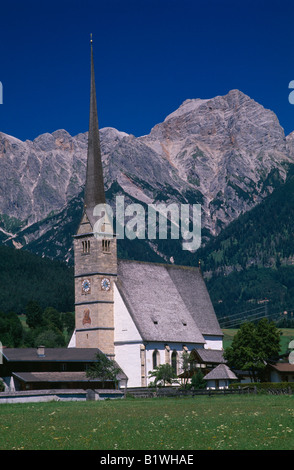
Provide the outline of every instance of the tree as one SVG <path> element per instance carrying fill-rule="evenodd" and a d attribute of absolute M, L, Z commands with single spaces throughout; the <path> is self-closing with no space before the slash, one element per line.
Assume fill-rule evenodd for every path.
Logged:
<path fill-rule="evenodd" d="M 195 390 L 207 388 L 206 387 L 206 383 L 204 379 L 203 381 L 204 374 L 200 371 L 202 370 L 199 370 L 192 376 L 191 381 L 192 388 L 197 389 Z"/>
<path fill-rule="evenodd" d="M 183 372 L 184 384 L 185 389 L 186 388 L 191 386 L 189 385 L 188 384 L 188 380 L 191 376 L 191 374 L 195 375 L 196 373 L 195 367 L 195 363 L 191 357 L 190 353 L 186 351 L 182 353 L 181 360 L 181 368 Z"/>
<path fill-rule="evenodd" d="M 101 352 L 96 353 L 96 362 L 94 362 L 86 372 L 87 377 L 90 379 L 97 379 L 102 382 L 102 388 L 105 388 L 106 382 L 111 381 L 117 385 L 118 381 L 118 376 L 121 370 L 116 363 Z"/>
<path fill-rule="evenodd" d="M 72 334 L 75 328 L 75 314 L 72 312 L 64 312 L 66 313 L 62 313 L 61 316 L 63 323 L 64 328 L 67 330 L 68 334 Z"/>
<path fill-rule="evenodd" d="M 55 308 L 51 307 L 47 307 L 44 311 L 43 316 L 43 321 L 45 325 L 49 328 L 53 328 L 51 327 L 57 328 L 61 333 L 63 329 L 63 323 L 61 319 L 61 315 Z"/>
<path fill-rule="evenodd" d="M 5 314 L 7 313 L 0 312 L 0 340 L 2 344 L 7 347 L 19 347 L 23 340 L 24 330 L 18 315 L 12 312 Z"/>
<path fill-rule="evenodd" d="M 41 345 L 45 346 L 47 348 L 65 347 L 65 341 L 63 336 L 61 332 L 56 329 L 57 330 L 49 329 L 41 329 L 38 331 L 36 331 L 36 335 L 34 341 L 34 347 L 37 347 Z"/>
<path fill-rule="evenodd" d="M 37 301 L 32 300 L 30 301 L 29 301 L 26 307 L 26 321 L 27 325 L 31 328 L 35 328 L 41 326 L 43 323 L 43 314 L 42 309 L 38 303 Z"/>
<path fill-rule="evenodd" d="M 276 326 L 274 322 L 270 322 L 265 317 L 256 324 L 248 322 L 242 324 L 239 330 L 233 339 L 231 346 L 226 349 L 224 355 L 228 362 L 229 367 L 233 367 L 242 370 L 248 370 L 251 375 L 251 381 L 264 380 L 264 373 L 266 365 L 266 361 L 275 357 L 279 354 L 280 346 L 280 339 L 281 333 Z"/>
<path fill-rule="evenodd" d="M 171 365 L 166 363 L 167 364 L 162 364 L 156 367 L 155 368 L 154 370 L 149 372 L 149 377 L 153 377 L 155 378 L 154 383 L 155 387 L 159 381 L 164 387 L 166 383 L 170 384 L 174 382 L 177 377 Z"/>

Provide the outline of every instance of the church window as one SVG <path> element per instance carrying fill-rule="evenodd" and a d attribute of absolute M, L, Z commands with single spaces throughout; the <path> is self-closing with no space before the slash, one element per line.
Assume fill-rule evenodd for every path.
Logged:
<path fill-rule="evenodd" d="M 176 359 L 178 359 L 177 355 L 178 357 L 177 351 L 174 350 L 172 353 L 171 358 L 171 362 L 172 368 L 175 374 L 176 374 L 178 373 L 177 368 L 178 370 L 178 366 L 177 364 L 178 360 Z"/>
<path fill-rule="evenodd" d="M 160 363 L 160 357 L 159 352 L 156 348 L 153 352 L 152 357 L 153 369 L 155 369 Z"/>
<path fill-rule="evenodd" d="M 90 241 L 88 240 L 84 240 L 86 241 L 82 241 L 82 252 L 83 254 L 87 254 L 90 253 Z"/>
<path fill-rule="evenodd" d="M 110 253 L 110 240 L 102 240 L 102 251 L 105 253 Z"/>

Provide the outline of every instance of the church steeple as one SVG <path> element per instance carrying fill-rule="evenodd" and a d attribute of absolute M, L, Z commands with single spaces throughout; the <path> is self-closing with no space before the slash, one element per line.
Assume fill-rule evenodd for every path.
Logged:
<path fill-rule="evenodd" d="M 84 196 L 84 209 L 93 228 L 93 209 L 98 204 L 106 204 L 105 196 L 102 163 L 98 119 L 96 95 L 95 78 L 94 70 L 93 47 L 92 34 L 91 36 L 91 77 L 90 100 L 89 130 L 88 141 L 87 167 L 86 176 L 86 180 Z"/>
<path fill-rule="evenodd" d="M 105 198 L 97 110 L 95 84 L 93 52 L 92 39 L 91 40 L 91 81 L 88 149 L 86 183 L 84 197 L 84 212 L 74 240 L 75 290 L 75 346 L 79 348 L 97 348 L 113 359 L 115 353 L 114 342 L 114 286 L 117 276 L 117 243 L 115 234 L 112 236 L 112 221 L 106 217 L 99 219 L 99 214 L 94 216 L 94 208 L 98 205 L 107 212 L 107 206 Z M 96 222 L 103 220 L 102 226 L 96 226 Z"/>

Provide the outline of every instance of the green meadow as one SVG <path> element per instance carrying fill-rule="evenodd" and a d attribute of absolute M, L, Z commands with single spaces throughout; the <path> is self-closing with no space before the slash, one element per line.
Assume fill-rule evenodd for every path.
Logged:
<path fill-rule="evenodd" d="M 93 402 L 61 402 L 18 404 L 0 404 L 0 450 L 7 450 L 119 450 L 252 450 L 290 450 L 294 448 L 294 396 L 286 395 L 275 396 L 269 395 L 240 395 L 236 396 L 199 396 L 192 398 L 168 398 L 109 400 Z"/>

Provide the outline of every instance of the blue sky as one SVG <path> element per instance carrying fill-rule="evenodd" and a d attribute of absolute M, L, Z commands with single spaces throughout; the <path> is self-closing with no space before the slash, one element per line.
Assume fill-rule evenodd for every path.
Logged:
<path fill-rule="evenodd" d="M 237 88 L 276 113 L 286 135 L 294 129 L 294 106 L 289 103 L 289 82 L 294 79 L 294 1 L 233 0 L 135 0 L 97 0 L 7 1 L 0 3 L 0 80 L 3 85 L 3 102 L 0 106 L 0 131 L 24 140 L 33 139 L 42 133 L 62 128 L 74 135 L 88 130 L 89 87 L 90 83 L 90 58 L 89 35 L 93 32 L 98 109 L 100 127 L 110 126 L 137 136 L 148 134 L 153 126 L 160 122 L 187 98 L 211 98 Z"/>

